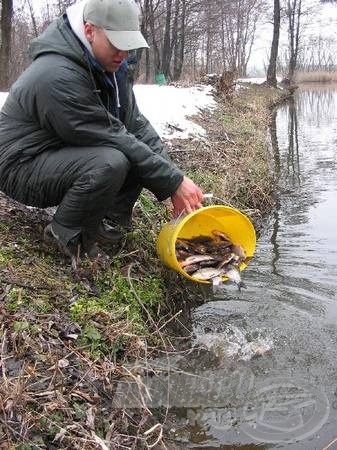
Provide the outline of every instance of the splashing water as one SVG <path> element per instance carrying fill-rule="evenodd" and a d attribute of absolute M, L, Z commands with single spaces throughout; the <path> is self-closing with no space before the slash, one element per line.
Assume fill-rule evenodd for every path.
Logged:
<path fill-rule="evenodd" d="M 226 358 L 234 358 L 236 357 L 241 360 L 249 360 L 253 357 L 262 355 L 273 348 L 273 340 L 265 334 L 264 330 L 256 329 L 252 332 L 248 332 L 232 324 L 227 324 L 222 332 L 204 332 L 201 330 L 195 332 L 194 346 L 198 346 L 204 348 L 213 353 L 217 357 L 221 359 Z"/>

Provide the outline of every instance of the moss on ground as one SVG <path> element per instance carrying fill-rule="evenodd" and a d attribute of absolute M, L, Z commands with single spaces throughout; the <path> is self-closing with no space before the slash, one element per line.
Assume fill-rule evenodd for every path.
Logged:
<path fill-rule="evenodd" d="M 145 412 L 131 416 L 113 407 L 113 393 L 119 378 L 126 373 L 136 379 L 138 369 L 127 368 L 126 361 L 143 361 L 159 346 L 174 351 L 171 342 L 161 333 L 166 323 L 172 321 L 175 312 L 193 292 L 188 282 L 164 268 L 158 260 L 155 250 L 155 239 L 162 224 L 171 218 L 167 207 L 159 204 L 149 193 L 142 195 L 135 209 L 134 227 L 121 251 L 116 255 L 111 255 L 111 263 L 99 261 L 82 261 L 77 271 L 73 272 L 68 261 L 54 248 L 42 241 L 43 227 L 52 219 L 46 211 L 27 208 L 0 194 L 0 412 L 0 444 L 6 448 L 30 450 L 40 448 L 88 449 L 103 448 L 102 444 L 117 448 L 133 445 L 137 448 L 146 447 L 142 430 L 151 428 L 154 419 Z M 265 211 L 272 206 L 271 196 L 273 180 L 266 140 L 266 130 L 269 118 L 268 107 L 280 98 L 280 92 L 254 87 L 241 90 L 230 99 L 221 103 L 215 112 L 205 112 L 200 120 L 208 133 L 207 139 L 175 141 L 171 156 L 204 190 L 237 207 Z"/>

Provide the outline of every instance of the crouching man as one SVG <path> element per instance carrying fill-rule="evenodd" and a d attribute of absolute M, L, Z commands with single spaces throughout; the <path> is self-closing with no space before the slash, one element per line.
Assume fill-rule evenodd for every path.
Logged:
<path fill-rule="evenodd" d="M 200 207 L 203 197 L 202 191 L 171 162 L 157 133 L 138 109 L 133 92 L 131 78 L 127 63 L 128 51 L 148 46 L 139 29 L 139 10 L 134 0 L 84 0 L 68 8 L 66 13 L 55 21 L 37 38 L 32 41 L 30 49 L 33 62 L 13 85 L 0 114 L 0 189 L 9 196 L 24 204 L 39 207 L 58 206 L 52 221 L 45 229 L 45 236 L 55 240 L 74 261 L 79 249 L 90 257 L 96 257 L 100 251 L 96 243 L 101 240 L 114 245 L 122 238 L 121 230 L 130 227 L 133 206 L 143 187 L 153 192 L 160 201 L 171 197 L 174 215 Z"/>

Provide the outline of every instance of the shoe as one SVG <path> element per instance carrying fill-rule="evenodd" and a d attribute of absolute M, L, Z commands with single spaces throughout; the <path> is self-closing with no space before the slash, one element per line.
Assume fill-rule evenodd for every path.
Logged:
<path fill-rule="evenodd" d="M 101 257 L 104 259 L 108 260 L 109 256 L 97 245 L 97 236 L 95 236 L 95 239 L 92 238 L 90 233 L 84 231 L 82 232 L 81 241 L 82 246 L 81 249 L 81 256 L 87 256 L 91 259 L 95 259 Z"/>
<path fill-rule="evenodd" d="M 101 222 L 97 233 L 96 238 L 98 242 L 106 245 L 117 246 L 122 245 L 125 239 L 126 235 L 126 230 L 119 227 L 115 227 L 111 226 L 104 222 Z"/>
<path fill-rule="evenodd" d="M 76 270 L 78 262 L 80 257 L 87 256 L 91 259 L 96 259 L 100 257 L 104 259 L 104 260 L 108 260 L 109 258 L 97 245 L 95 241 L 89 238 L 86 234 L 82 235 L 80 239 L 78 238 L 72 240 L 66 245 L 61 242 L 58 236 L 52 228 L 52 224 L 48 224 L 44 230 L 44 240 L 48 242 L 56 243 L 59 249 L 66 255 L 71 258 L 71 264 L 73 269 Z"/>
<path fill-rule="evenodd" d="M 107 223 L 118 230 L 120 230 L 126 232 L 131 230 L 132 218 L 132 210 L 131 212 L 125 213 L 109 213 L 106 218 Z"/>
<path fill-rule="evenodd" d="M 45 227 L 43 237 L 46 242 L 50 242 L 57 245 L 61 252 L 68 256 L 71 260 L 71 264 L 74 270 L 78 269 L 77 268 L 77 263 L 79 256 L 80 250 L 80 246 L 79 242 L 75 243 L 75 241 L 69 241 L 68 245 L 63 244 L 60 240 L 58 235 L 54 231 L 51 223 Z"/>

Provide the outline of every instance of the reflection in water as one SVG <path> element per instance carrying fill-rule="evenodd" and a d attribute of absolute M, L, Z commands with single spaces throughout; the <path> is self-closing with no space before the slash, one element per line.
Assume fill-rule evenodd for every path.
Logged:
<path fill-rule="evenodd" d="M 281 204 L 278 191 L 275 195 L 275 204 L 273 214 L 273 229 L 270 240 L 272 245 L 273 253 L 271 264 L 272 264 L 272 273 L 277 275 L 277 262 L 279 259 L 279 245 L 277 241 L 277 236 L 279 228 L 279 213 Z M 277 131 L 276 121 L 277 111 L 273 111 L 269 127 L 270 140 L 273 153 L 275 168 L 275 174 L 278 181 L 280 180 L 281 170 L 281 162 L 279 148 L 278 144 Z"/>
<path fill-rule="evenodd" d="M 306 122 L 311 126 L 319 128 L 325 123 L 335 118 L 336 114 L 337 102 L 335 90 L 327 85 L 316 85 L 308 89 L 300 92 L 300 94 L 297 98 L 297 113 L 300 118 L 305 117 Z"/>
<path fill-rule="evenodd" d="M 300 169 L 299 140 L 298 139 L 298 124 L 296 104 L 294 97 L 291 97 L 286 107 L 286 119 L 288 122 L 288 140 L 286 156 L 286 177 L 284 177 L 277 134 L 277 125 L 276 123 L 277 111 L 274 111 L 272 115 L 269 127 L 270 140 L 273 153 L 275 172 L 278 182 L 278 188 L 280 189 L 283 183 L 289 187 L 289 182 L 293 188 L 301 186 Z M 272 269 L 272 274 L 279 275 L 277 268 L 277 262 L 280 256 L 279 251 L 279 246 L 277 238 L 279 227 L 281 202 L 280 199 L 280 192 L 275 193 L 275 207 L 273 213 L 273 229 L 270 240 L 273 246 Z"/>
<path fill-rule="evenodd" d="M 300 186 L 300 172 L 299 157 L 298 134 L 298 128 L 297 113 L 295 104 L 294 97 L 291 97 L 288 104 L 289 112 L 288 135 L 289 142 L 288 146 L 287 167 L 287 172 L 288 176 L 292 175 L 292 181 L 295 186 L 296 181 Z"/>

